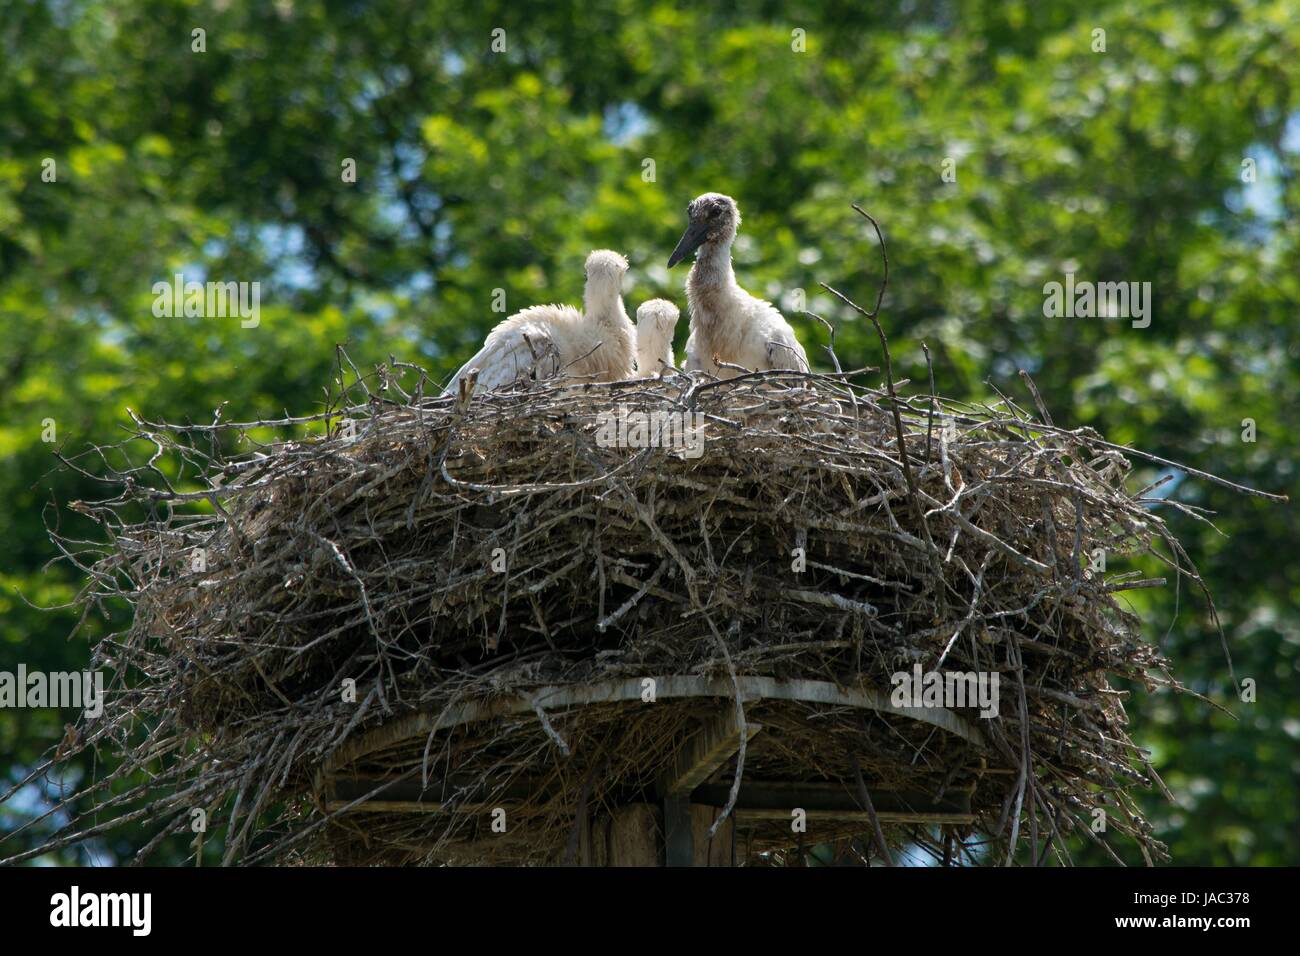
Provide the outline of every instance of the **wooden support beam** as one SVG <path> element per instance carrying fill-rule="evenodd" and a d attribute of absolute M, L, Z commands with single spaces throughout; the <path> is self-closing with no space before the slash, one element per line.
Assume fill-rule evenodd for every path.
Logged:
<path fill-rule="evenodd" d="M 456 726 L 497 719 L 503 716 L 534 711 L 539 704 L 549 713 L 577 706 L 639 700 L 644 690 L 640 678 L 625 678 L 587 685 L 547 686 L 486 701 L 474 701 L 433 712 L 405 715 L 344 743 L 321 770 L 324 776 L 376 752 Z M 987 750 L 988 744 L 977 725 L 955 711 L 928 707 L 906 708 L 894 706 L 888 692 L 865 688 L 843 688 L 833 683 L 800 679 L 787 681 L 771 677 L 743 676 L 736 679 L 743 699 L 799 701 L 870 710 L 931 724 Z M 658 678 L 657 699 L 702 698 L 731 699 L 735 690 L 728 678 L 707 678 L 695 675 L 670 675 Z"/>
<path fill-rule="evenodd" d="M 686 795 L 704 782 L 739 750 L 742 735 L 747 742 L 761 729 L 761 725 L 747 722 L 743 729 L 738 725 L 735 711 L 729 708 L 716 717 L 706 722 L 699 732 L 689 738 L 674 756 L 668 770 L 658 780 L 658 790 L 665 798 Z"/>
<path fill-rule="evenodd" d="M 657 789 L 663 798 L 666 862 L 668 867 L 683 867 L 709 864 L 698 860 L 702 853 L 707 857 L 710 847 L 706 827 L 697 834 L 695 822 L 699 816 L 690 802 L 690 793 L 712 775 L 736 754 L 742 742 L 751 739 L 761 728 L 759 724 L 747 723 L 742 727 L 739 723 L 734 709 L 728 708 L 709 720 L 681 746 L 671 759 L 667 770 L 658 778 Z M 710 808 L 698 808 L 706 813 Z"/>
<path fill-rule="evenodd" d="M 882 824 L 901 824 L 910 823 L 944 825 L 968 825 L 975 823 L 976 815 L 969 813 L 948 813 L 944 812 L 884 811 L 877 809 L 877 816 Z M 812 810 L 805 810 L 807 820 L 811 822 L 850 823 L 861 824 L 865 833 L 872 827 L 870 815 L 862 810 Z M 732 812 L 740 825 L 780 821 L 788 824 L 792 818 L 792 810 L 778 809 L 763 809 L 751 810 L 737 809 Z"/>
<path fill-rule="evenodd" d="M 483 812 L 534 796 L 541 783 L 530 778 L 519 778 L 491 794 L 473 792 L 474 778 L 453 777 L 433 782 L 425 789 L 418 780 L 402 780 L 387 784 L 376 795 L 352 808 L 351 812 L 382 812 L 435 813 L 442 809 L 447 795 L 458 794 L 455 806 L 458 811 Z M 748 821 L 786 819 L 795 807 L 806 810 L 810 819 L 855 821 L 866 817 L 854 793 L 846 785 L 793 782 L 770 782 L 743 781 L 735 810 Z M 873 802 L 883 823 L 917 822 L 967 824 L 974 821 L 968 791 L 954 791 L 936 804 L 928 794 L 873 790 Z M 379 786 L 380 780 L 367 777 L 349 777 L 333 781 L 331 791 L 325 795 L 325 806 L 330 812 L 340 810 Z M 675 792 L 664 798 L 715 809 L 726 805 L 731 785 L 704 783 L 684 795 Z M 692 852 L 684 843 L 679 859 L 686 860 Z M 665 826 L 676 834 L 675 824 L 666 817 Z M 699 752 L 714 752 L 702 743 Z"/>
<path fill-rule="evenodd" d="M 847 786 L 839 784 L 813 784 L 797 782 L 743 782 L 735 805 L 738 819 L 752 821 L 789 820 L 791 811 L 796 808 L 805 810 L 809 819 L 856 821 L 860 819 L 870 821 L 854 794 Z M 970 793 L 956 790 L 937 804 L 928 794 L 879 790 L 873 801 L 882 823 L 916 822 L 966 824 L 975 821 L 970 806 Z M 719 807 L 726 804 L 730 787 L 725 784 L 706 784 L 693 791 L 691 798 L 694 803 Z"/>
<path fill-rule="evenodd" d="M 527 778 L 517 778 L 503 787 L 492 788 L 484 785 L 480 778 L 458 773 L 444 779 L 431 781 L 428 787 L 422 786 L 419 780 L 405 779 L 382 784 L 382 779 L 365 775 L 342 777 L 329 781 L 323 800 L 328 811 L 336 811 L 373 792 L 373 796 L 352 808 L 351 812 L 392 812 L 433 813 L 452 803 L 460 811 L 489 810 L 496 806 L 526 799 L 535 793 L 537 782 Z"/>

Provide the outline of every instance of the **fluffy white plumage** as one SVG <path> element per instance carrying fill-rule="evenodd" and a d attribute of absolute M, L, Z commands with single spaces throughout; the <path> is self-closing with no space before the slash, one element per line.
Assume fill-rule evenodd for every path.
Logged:
<path fill-rule="evenodd" d="M 718 193 L 705 193 L 688 205 L 689 225 L 668 263 L 670 268 L 693 251 L 699 250 L 686 282 L 691 331 L 686 346 L 686 370 L 703 370 L 718 378 L 730 378 L 742 373 L 735 369 L 720 367 L 719 361 L 751 370 L 784 369 L 809 370 L 806 353 L 789 324 L 772 304 L 750 295 L 735 281 L 730 252 L 741 219 L 734 199 Z"/>
<path fill-rule="evenodd" d="M 443 394 L 457 394 L 459 381 L 477 368 L 476 390 L 493 390 L 508 386 L 521 378 L 544 379 L 559 375 L 591 381 L 616 381 L 629 378 L 634 374 L 636 332 L 627 315 L 621 296 L 621 283 L 629 264 L 620 254 L 607 250 L 592 251 L 586 262 L 586 281 L 583 311 L 564 305 L 531 306 L 505 319 L 489 333 L 482 348 L 452 377 Z"/>
<path fill-rule="evenodd" d="M 647 377 L 662 373 L 676 366 L 672 349 L 674 332 L 680 315 L 679 308 L 665 299 L 653 299 L 645 302 L 637 309 L 636 335 L 637 347 L 637 367 L 639 376 Z"/>

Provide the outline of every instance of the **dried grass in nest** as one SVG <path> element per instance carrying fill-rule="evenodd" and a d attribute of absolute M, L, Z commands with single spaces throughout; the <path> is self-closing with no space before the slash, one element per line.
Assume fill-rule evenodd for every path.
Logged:
<path fill-rule="evenodd" d="M 393 740 L 370 753 L 356 743 L 403 718 L 531 699 L 537 689 L 686 674 L 733 683 L 755 675 L 888 692 L 891 673 L 921 666 L 1001 674 L 1000 716 L 978 724 L 984 746 L 897 714 L 794 701 L 744 700 L 743 717 L 765 727 L 744 750 L 743 781 L 835 782 L 855 793 L 855 764 L 871 793 L 968 794 L 973 824 L 946 829 L 972 861 L 1002 863 L 1023 843 L 1068 862 L 1064 833 L 1136 842 L 1149 861 L 1165 856 L 1129 794 L 1134 786 L 1162 785 L 1127 733 L 1118 677 L 1146 687 L 1176 683 L 1115 593 L 1160 583 L 1085 571 L 1086 554 L 1151 554 L 1200 584 L 1191 561 L 1140 497 L 1124 489 L 1130 462 L 1089 428 L 1067 430 L 1032 418 L 1007 399 L 987 408 L 918 395 L 896 400 L 847 376 L 767 372 L 719 382 L 686 376 L 611 385 L 536 383 L 469 402 L 427 397 L 413 367 L 394 364 L 345 388 L 340 406 L 310 417 L 181 427 L 137 419 L 134 440 L 94 454 L 121 491 L 105 502 L 76 504 L 108 533 L 103 548 L 65 541 L 65 554 L 88 574 L 84 609 L 124 598 L 135 610 L 129 628 L 95 647 L 112 692 L 103 718 L 85 725 L 82 745 L 114 750 L 122 764 L 90 792 L 98 817 L 86 813 L 45 849 L 93 836 L 131 817 L 158 821 L 158 838 L 189 829 L 192 808 L 204 807 L 226 863 L 336 858 L 350 862 L 541 862 L 571 859 L 578 806 L 597 816 L 622 802 L 652 799 L 656 774 L 704 718 L 738 704 L 717 697 L 532 709 Z M 596 444 L 597 413 L 619 407 L 703 412 L 707 419 L 703 457 L 693 461 L 661 449 L 608 448 Z M 323 801 L 324 767 L 363 778 L 443 781 L 438 813 L 348 813 Z M 745 832 L 750 853 L 791 848 L 789 826 L 754 825 Z M 925 826 L 886 826 L 891 842 L 936 845 Z M 810 832 L 808 842 L 850 841 L 862 824 Z M 490 808 L 509 807 L 507 834 L 490 832 Z M 150 782 L 117 794 L 122 777 L 145 768 Z M 734 758 L 712 780 L 726 790 L 738 768 Z M 1109 812 L 1105 835 L 1089 828 L 1096 807 Z M 793 548 L 806 548 L 807 570 L 792 572 Z M 356 703 L 341 699 L 344 679 L 355 680 Z M 902 466 L 894 408 L 907 440 Z"/>

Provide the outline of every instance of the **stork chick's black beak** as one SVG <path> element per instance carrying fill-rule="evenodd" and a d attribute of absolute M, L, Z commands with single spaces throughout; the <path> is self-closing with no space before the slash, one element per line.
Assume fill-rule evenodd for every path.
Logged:
<path fill-rule="evenodd" d="M 688 227 L 675 248 L 668 262 L 668 269 L 672 267 L 696 250 L 707 238 L 707 225 L 703 223 L 692 223 Z"/>

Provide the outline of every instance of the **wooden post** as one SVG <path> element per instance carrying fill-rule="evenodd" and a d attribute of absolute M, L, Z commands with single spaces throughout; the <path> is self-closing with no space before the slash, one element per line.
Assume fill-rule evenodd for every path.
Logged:
<path fill-rule="evenodd" d="M 667 796 L 663 802 L 664 818 L 665 865 L 669 867 L 689 867 L 695 865 L 695 845 L 692 821 L 691 805 L 687 796 Z"/>
<path fill-rule="evenodd" d="M 661 811 L 652 804 L 633 804 L 618 808 L 612 815 L 593 821 L 591 828 L 590 866 L 693 866 L 729 867 L 746 859 L 748 848 L 745 840 L 738 835 L 732 819 L 725 821 L 711 840 L 707 833 L 721 810 L 717 807 L 670 800 L 664 804 L 677 807 L 678 821 L 667 829 L 661 825 Z"/>
<path fill-rule="evenodd" d="M 720 812 L 720 808 L 693 803 L 690 807 L 694 848 L 693 865 L 697 867 L 730 867 L 744 862 L 748 854 L 747 842 L 735 831 L 736 818 L 734 814 L 725 820 L 711 840 L 707 833 Z"/>
<path fill-rule="evenodd" d="M 631 804 L 619 808 L 593 829 L 593 864 L 620 867 L 651 867 L 663 865 L 658 836 L 662 829 L 657 808 L 650 804 Z"/>

